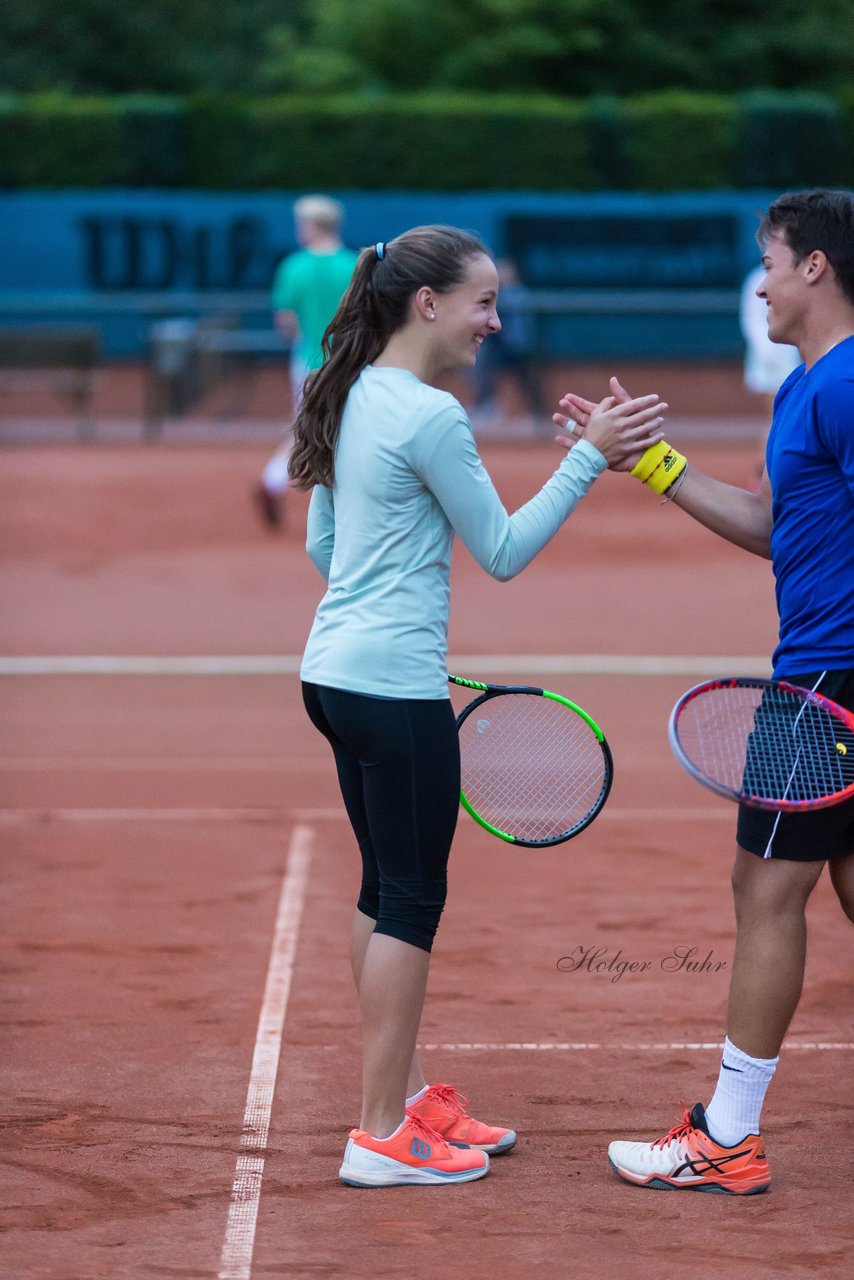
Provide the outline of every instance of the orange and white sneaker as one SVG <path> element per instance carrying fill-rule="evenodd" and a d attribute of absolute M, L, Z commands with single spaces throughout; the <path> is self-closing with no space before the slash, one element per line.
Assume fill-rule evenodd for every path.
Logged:
<path fill-rule="evenodd" d="M 690 1111 L 685 1107 L 683 1119 L 662 1138 L 652 1143 L 619 1141 L 609 1144 L 609 1161 L 616 1173 L 627 1182 L 654 1189 L 692 1189 L 704 1192 L 743 1195 L 757 1194 L 767 1190 L 770 1184 L 770 1175 L 762 1138 L 757 1134 L 748 1135 L 741 1142 L 729 1147 L 717 1143 L 709 1134 L 703 1106 L 698 1103 Z"/>
<path fill-rule="evenodd" d="M 489 1126 L 468 1115 L 465 1110 L 468 1100 L 449 1084 L 438 1084 L 429 1087 L 424 1095 L 415 1103 L 407 1108 L 407 1114 L 419 1118 L 437 1132 L 452 1146 L 475 1148 L 489 1154 L 501 1154 L 511 1149 L 517 1142 L 516 1133 L 511 1129 Z"/>
<path fill-rule="evenodd" d="M 350 1133 L 339 1174 L 340 1181 L 356 1187 L 368 1187 L 417 1184 L 424 1185 L 441 1185 L 471 1181 L 485 1176 L 489 1168 L 489 1156 L 480 1151 L 453 1147 L 418 1117 L 407 1115 L 399 1131 L 388 1139 L 378 1139 L 363 1130 L 354 1129 Z"/>

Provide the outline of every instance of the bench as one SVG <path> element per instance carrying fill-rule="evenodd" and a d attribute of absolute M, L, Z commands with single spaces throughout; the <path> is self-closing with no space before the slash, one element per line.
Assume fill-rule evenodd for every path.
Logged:
<path fill-rule="evenodd" d="M 239 415 L 248 396 L 254 370 L 254 360 L 265 357 L 285 357 L 288 352 L 288 343 L 277 330 L 241 329 L 239 315 L 211 314 L 200 318 L 174 318 L 155 322 L 150 328 L 145 397 L 144 430 L 147 439 L 157 439 L 165 418 L 183 415 L 223 382 L 230 379 L 236 386 L 225 416 Z"/>
<path fill-rule="evenodd" d="M 77 327 L 41 327 L 0 329 L 0 392 L 38 390 L 48 384 L 58 395 L 69 395 L 79 417 L 80 438 L 90 438 L 93 429 L 92 412 L 93 375 L 100 359 L 101 347 L 101 333 L 96 327 L 81 326 Z"/>

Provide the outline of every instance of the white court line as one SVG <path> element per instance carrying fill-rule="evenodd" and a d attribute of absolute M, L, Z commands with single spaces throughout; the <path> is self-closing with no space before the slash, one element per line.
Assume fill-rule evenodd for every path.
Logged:
<path fill-rule="evenodd" d="M 448 658 L 448 670 L 475 679 L 521 672 L 534 675 L 712 676 L 735 673 L 745 676 L 771 674 L 768 656 L 722 655 L 619 655 L 577 654 L 501 654 L 455 655 Z M 207 655 L 187 656 L 79 655 L 42 655 L 0 657 L 0 676 L 90 675 L 103 676 L 292 676 L 299 673 L 302 655 Z"/>
<path fill-rule="evenodd" d="M 58 822 L 267 822 L 291 820 L 304 821 L 346 821 L 346 811 L 342 808 L 322 808 L 288 809 L 283 807 L 229 808 L 212 808 L 192 807 L 164 809 L 128 808 L 43 808 L 0 808 L 0 824 L 18 824 Z M 717 808 L 684 808 L 668 810 L 656 808 L 623 808 L 603 809 L 595 822 L 616 821 L 638 822 L 666 820 L 684 823 L 706 821 L 733 821 L 735 811 L 730 805 Z"/>
<path fill-rule="evenodd" d="M 97 770 L 111 772 L 173 771 L 196 772 L 277 772 L 290 770 L 295 767 L 329 767 L 326 758 L 313 761 L 303 755 L 290 757 L 203 757 L 173 755 L 149 757 L 39 756 L 0 757 L 0 770 L 41 772 Z"/>
<path fill-rule="evenodd" d="M 206 655 L 184 656 L 92 655 L 45 655 L 41 656 L 17 656 L 0 658 L 0 675 L 14 676 L 69 675 L 118 676 L 200 676 L 293 675 L 298 673 L 301 659 L 298 655 Z"/>
<path fill-rule="evenodd" d="M 218 1280 L 250 1280 L 251 1267 L 273 1098 L 300 923 L 307 884 L 313 834 L 311 827 L 300 825 L 293 830 L 279 903 L 263 1001 L 258 1025 L 240 1143 L 241 1150 L 237 1159 L 218 1276 Z"/>
<path fill-rule="evenodd" d="M 640 1051 L 695 1051 L 720 1050 L 722 1043 L 718 1040 L 713 1042 L 643 1042 L 621 1043 L 579 1042 L 498 1042 L 418 1043 L 419 1051 L 477 1052 L 544 1052 Z M 854 1052 L 854 1042 L 786 1042 L 782 1045 L 783 1051 L 797 1050 Z"/>
<path fill-rule="evenodd" d="M 611 805 L 600 811 L 595 820 L 597 824 L 607 821 L 640 822 L 666 820 L 682 823 L 706 821 L 732 823 L 734 816 L 734 806 L 727 804 L 714 806 L 701 806 L 666 809 L 657 807 L 623 807 Z M 308 821 L 347 820 L 346 812 L 343 807 L 300 808 L 291 811 L 291 817 Z"/>
<path fill-rule="evenodd" d="M 291 820 L 295 817 L 292 811 L 280 808 L 180 808 L 164 809 L 142 808 L 45 808 L 0 809 L 0 824 L 16 824 L 62 822 L 177 822 L 267 822 Z"/>

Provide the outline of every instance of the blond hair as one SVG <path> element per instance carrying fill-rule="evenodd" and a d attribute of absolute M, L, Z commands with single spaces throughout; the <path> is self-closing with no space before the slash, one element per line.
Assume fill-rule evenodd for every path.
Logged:
<path fill-rule="evenodd" d="M 337 201 L 329 197 L 321 195 L 307 195 L 297 200 L 294 205 L 294 215 L 297 220 L 311 223 L 320 229 L 329 232 L 337 232 L 341 225 L 344 217 L 344 207 Z"/>

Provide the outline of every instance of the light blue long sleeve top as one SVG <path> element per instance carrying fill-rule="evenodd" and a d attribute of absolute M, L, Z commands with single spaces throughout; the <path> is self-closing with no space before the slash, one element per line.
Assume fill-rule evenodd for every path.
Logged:
<path fill-rule="evenodd" d="M 318 607 L 303 658 L 301 676 L 305 681 L 374 696 L 427 699 L 447 698 L 447 635 L 449 611 L 451 550 L 456 532 L 478 563 L 495 578 L 504 581 L 518 574 L 553 536 L 608 463 L 589 441 L 578 442 L 538 493 L 512 515 L 508 515 L 480 459 L 470 423 L 461 405 L 452 395 L 425 384 L 405 369 L 367 366 L 349 392 L 336 445 L 333 488 L 314 486 L 308 513 L 307 551 L 329 586 Z"/>

